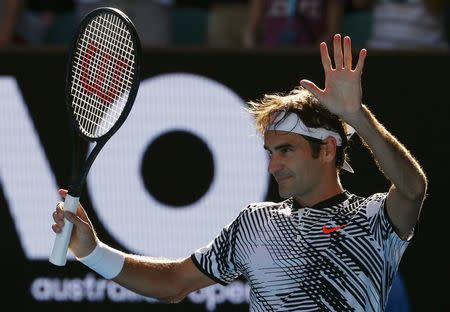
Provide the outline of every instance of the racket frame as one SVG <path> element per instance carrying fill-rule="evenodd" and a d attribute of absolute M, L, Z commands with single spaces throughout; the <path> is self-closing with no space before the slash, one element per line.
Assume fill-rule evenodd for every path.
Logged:
<path fill-rule="evenodd" d="M 73 133 L 71 179 L 66 197 L 64 203 L 64 209 L 76 213 L 77 208 L 84 183 L 91 166 L 100 151 L 113 134 L 121 127 L 129 114 L 134 103 L 139 88 L 140 80 L 141 50 L 140 40 L 134 25 L 127 15 L 115 8 L 109 7 L 101 7 L 92 11 L 84 17 L 75 33 L 68 51 L 69 56 L 66 66 L 66 82 L 65 95 L 69 124 Z M 119 117 L 111 128 L 101 136 L 94 138 L 85 135 L 80 129 L 74 114 L 73 97 L 71 92 L 72 86 L 72 70 L 79 42 L 84 33 L 86 28 L 95 17 L 106 13 L 110 13 L 119 17 L 126 25 L 131 35 L 134 48 L 134 64 L 129 64 L 134 71 L 134 74 L 126 103 Z M 67 252 L 73 226 L 70 221 L 66 220 L 65 225 L 61 233 L 57 233 L 49 261 L 55 265 L 62 266 L 66 265 Z M 87 158 L 81 151 L 81 143 L 79 138 L 74 134 L 76 134 L 86 141 L 96 143 L 94 147 L 90 152 Z"/>
<path fill-rule="evenodd" d="M 65 94 L 67 111 L 69 115 L 69 121 L 73 132 L 85 140 L 96 144 L 84 161 L 76 157 L 80 156 L 79 145 L 75 147 L 73 152 L 72 173 L 73 174 L 69 188 L 68 193 L 72 196 L 80 197 L 82 187 L 92 164 L 100 151 L 113 134 L 120 128 L 129 114 L 134 103 L 139 88 L 140 76 L 141 52 L 141 46 L 138 34 L 132 21 L 121 11 L 115 8 L 109 7 L 100 7 L 87 14 L 80 24 L 71 44 L 69 52 L 69 58 L 67 63 L 66 76 L 66 87 Z M 86 135 L 79 129 L 78 122 L 74 116 L 73 97 L 71 93 L 72 81 L 72 66 L 75 61 L 77 45 L 87 26 L 95 17 L 104 13 L 111 13 L 116 15 L 127 25 L 131 35 L 135 51 L 135 64 L 131 67 L 135 70 L 135 75 L 126 104 L 119 118 L 107 132 L 98 138 L 93 138 Z"/>

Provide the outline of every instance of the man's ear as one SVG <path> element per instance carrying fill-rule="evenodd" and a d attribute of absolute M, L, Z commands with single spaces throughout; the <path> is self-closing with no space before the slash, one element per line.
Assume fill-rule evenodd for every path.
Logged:
<path fill-rule="evenodd" d="M 330 136 L 323 140 L 321 151 L 323 159 L 326 162 L 333 162 L 335 161 L 337 148 L 336 141 L 334 137 Z"/>

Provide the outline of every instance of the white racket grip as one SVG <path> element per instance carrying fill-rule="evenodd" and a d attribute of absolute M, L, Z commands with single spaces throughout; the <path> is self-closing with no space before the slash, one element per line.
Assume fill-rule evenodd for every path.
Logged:
<path fill-rule="evenodd" d="M 65 224 L 60 233 L 57 233 L 55 239 L 51 255 L 49 260 L 52 264 L 60 266 L 64 266 L 66 263 L 68 247 L 70 241 L 73 225 L 73 223 L 65 219 Z M 69 212 L 75 213 L 79 202 L 79 197 L 73 197 L 67 194 L 65 198 L 64 205 L 64 210 L 71 211 Z"/>

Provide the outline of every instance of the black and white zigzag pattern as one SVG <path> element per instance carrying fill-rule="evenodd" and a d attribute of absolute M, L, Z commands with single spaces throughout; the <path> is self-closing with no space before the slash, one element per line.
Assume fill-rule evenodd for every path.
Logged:
<path fill-rule="evenodd" d="M 347 192 L 334 198 L 310 208 L 298 208 L 292 199 L 277 203 L 257 203 L 247 206 L 233 222 L 225 228 L 207 247 L 197 250 L 191 257 L 203 272 L 221 284 L 226 284 L 241 275 L 247 279 L 251 287 L 251 311 L 382 311 L 386 303 L 388 293 L 401 258 L 409 242 L 401 240 L 393 230 L 384 208 L 385 193 L 378 193 L 366 198 L 358 197 Z M 331 229 L 331 233 L 325 233 L 324 228 Z"/>

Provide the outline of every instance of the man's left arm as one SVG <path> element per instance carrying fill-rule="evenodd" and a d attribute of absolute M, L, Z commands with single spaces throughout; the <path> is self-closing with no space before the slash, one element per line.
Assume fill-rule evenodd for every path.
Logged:
<path fill-rule="evenodd" d="M 386 203 L 387 212 L 397 232 L 401 238 L 406 239 L 410 236 L 420 214 L 421 208 L 426 194 L 427 186 L 427 179 L 425 174 L 418 162 L 404 146 L 378 121 L 364 104 L 359 113 L 355 115 L 353 119 L 348 121 L 355 129 L 373 155 L 377 164 L 388 180 L 392 183 L 387 196 Z"/>
<path fill-rule="evenodd" d="M 325 88 L 321 89 L 311 81 L 303 79 L 300 84 L 313 93 L 326 108 L 340 117 L 355 129 L 372 153 L 380 169 L 392 184 L 389 191 L 386 202 L 388 214 L 398 234 L 405 239 L 409 237 L 418 219 L 427 188 L 427 179 L 419 164 L 405 147 L 388 131 L 378 121 L 365 105 L 361 105 L 362 99 L 361 77 L 367 53 L 365 49 L 360 50 L 357 66 L 353 70 L 351 39 L 347 36 L 342 39 L 341 34 L 336 34 L 333 39 L 333 47 L 334 67 L 331 60 L 326 42 L 320 44 L 321 59 L 325 74 Z"/>

